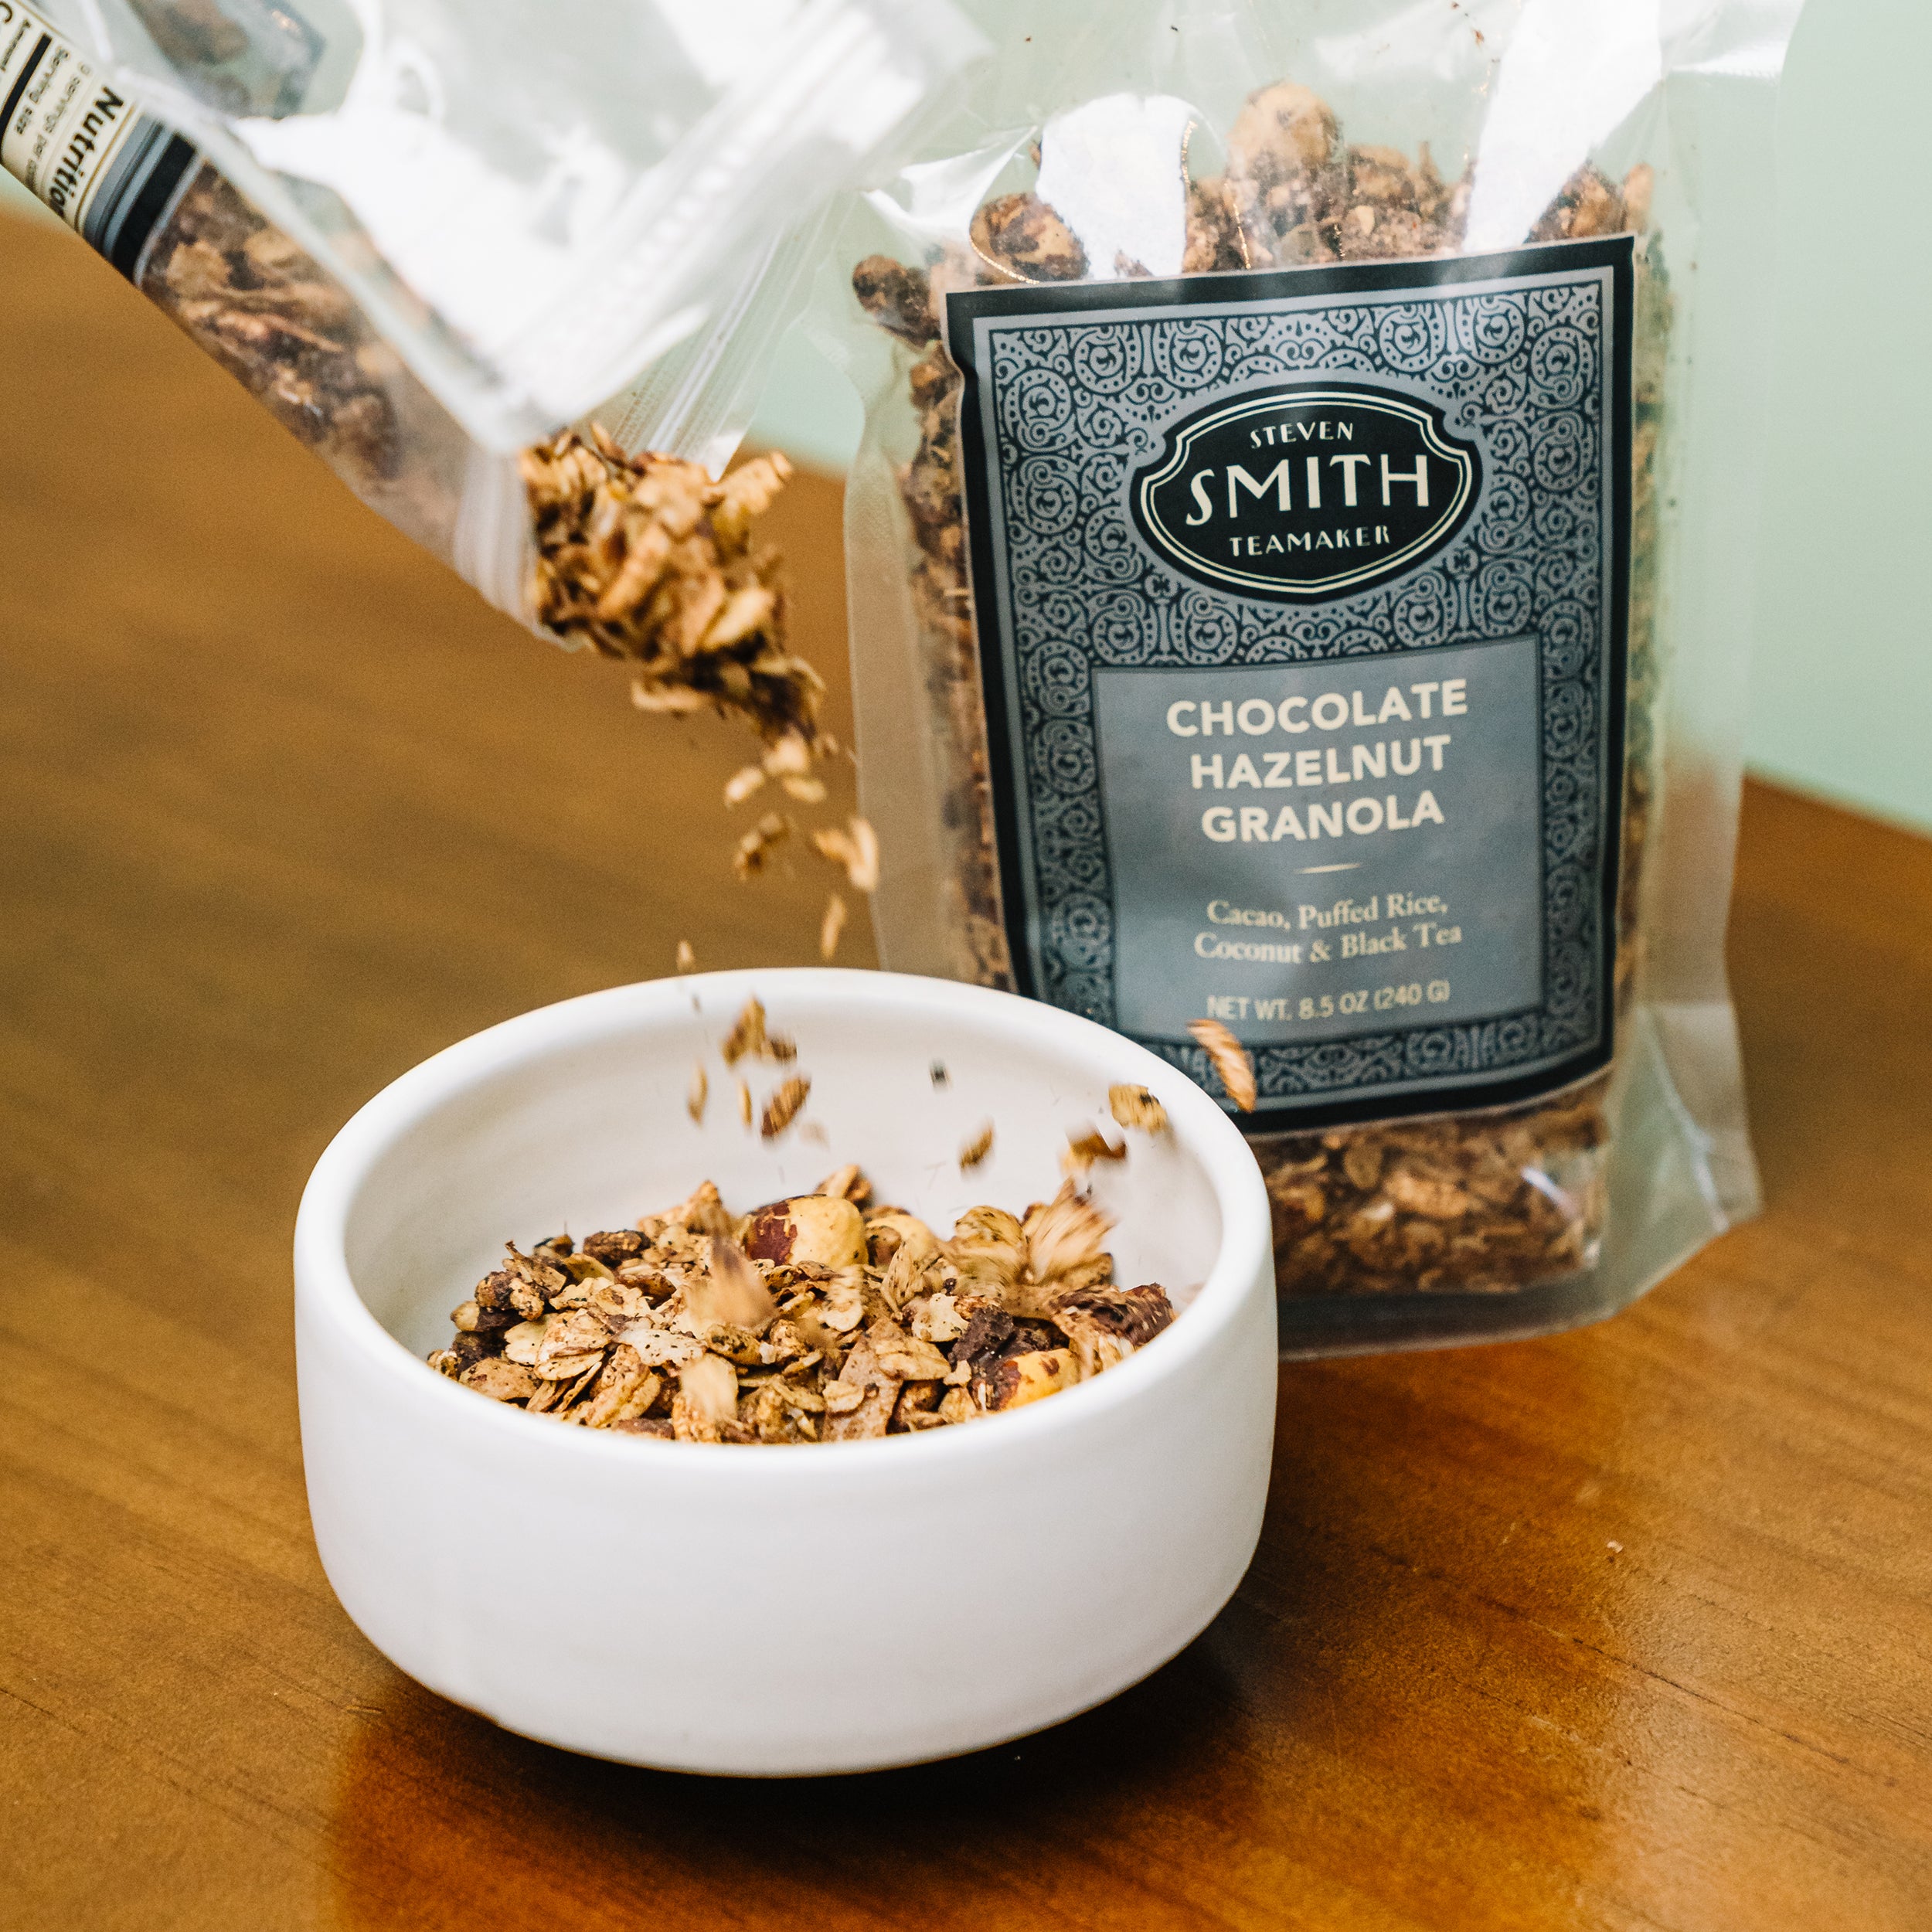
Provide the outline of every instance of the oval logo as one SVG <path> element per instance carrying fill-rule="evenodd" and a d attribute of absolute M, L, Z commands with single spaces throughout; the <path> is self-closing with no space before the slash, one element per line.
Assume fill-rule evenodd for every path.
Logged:
<path fill-rule="evenodd" d="M 1406 393 L 1365 383 L 1325 380 L 1286 383 L 1214 403 L 1169 427 L 1159 456 L 1134 472 L 1130 483 L 1131 513 L 1141 536 L 1166 563 L 1209 588 L 1281 602 L 1316 601 L 1355 593 L 1423 562 L 1453 539 L 1473 509 L 1481 481 L 1481 458 L 1475 443 L 1449 434 L 1441 409 Z"/>

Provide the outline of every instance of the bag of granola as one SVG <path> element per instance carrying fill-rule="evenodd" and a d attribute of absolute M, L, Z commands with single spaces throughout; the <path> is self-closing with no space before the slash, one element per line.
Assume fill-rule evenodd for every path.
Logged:
<path fill-rule="evenodd" d="M 1301 1353 L 1427 1344 L 1564 1327 L 1621 1307 L 1756 1201 L 1723 961 L 1763 433 L 1775 85 L 1800 0 L 1344 0 L 1288 7 L 1233 0 L 1111 0 L 1079 10 L 1009 8 L 995 27 L 999 65 L 944 137 L 853 211 L 821 289 L 825 341 L 866 397 L 868 429 L 849 488 L 848 544 L 863 804 L 886 835 L 875 921 L 889 965 L 1014 987 L 1117 1027 L 1240 1105 L 1274 1201 L 1283 1347 Z"/>
<path fill-rule="evenodd" d="M 0 0 L 0 162 L 169 315 L 374 509 L 458 570 L 492 603 L 552 637 L 641 661 L 644 689 L 681 702 L 693 683 L 743 686 L 773 628 L 740 605 L 730 638 L 710 635 L 719 583 L 766 591 L 738 528 L 782 478 L 780 463 L 721 494 L 713 484 L 750 417 L 767 348 L 788 318 L 817 207 L 872 166 L 944 79 L 981 49 L 970 26 L 940 0 L 563 0 L 543 8 L 491 0 Z M 701 524 L 702 597 L 651 612 L 648 600 Z M 529 446 L 587 417 L 597 431 Z M 645 450 L 687 462 L 632 461 Z"/>

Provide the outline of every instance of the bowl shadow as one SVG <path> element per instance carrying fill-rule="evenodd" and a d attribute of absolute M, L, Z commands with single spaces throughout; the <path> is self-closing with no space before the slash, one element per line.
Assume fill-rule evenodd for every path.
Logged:
<path fill-rule="evenodd" d="M 1190 1811 L 1237 1835 L 1249 1750 L 1242 1652 L 1267 1635 L 1237 1597 L 1180 1656 L 1107 1703 L 1043 1732 L 971 1754 L 912 1767 L 828 1777 L 745 1780 L 650 1770 L 579 1757 L 506 1732 L 393 1673 L 345 1752 L 332 1820 L 331 1867 L 341 1920 L 354 1927 L 634 1926 L 642 1907 L 709 1925 L 798 1919 L 859 1927 L 1092 1923 L 1082 1903 L 1145 1875 L 1148 1828 L 1179 1829 Z M 774 1652 L 770 1694 L 779 1695 L 787 1670 L 832 1667 L 803 1640 Z M 1199 1922 L 1155 1888 L 1133 1916 L 1138 1924 Z M 862 1662 L 843 1667 L 864 1696 Z M 998 1668 L 992 1655 L 959 1667 Z"/>

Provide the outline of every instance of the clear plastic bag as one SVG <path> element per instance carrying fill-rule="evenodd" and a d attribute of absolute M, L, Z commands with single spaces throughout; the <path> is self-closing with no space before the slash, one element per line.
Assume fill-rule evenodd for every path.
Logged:
<path fill-rule="evenodd" d="M 243 194 L 332 275 L 475 440 L 511 451 L 597 406 L 755 281 L 775 243 L 864 168 L 976 45 L 947 7 L 861 0 L 557 0 L 538 9 L 511 0 L 43 0 L 43 10 L 100 73 L 194 143 Z"/>
<path fill-rule="evenodd" d="M 1018 987 L 1127 1031 L 1219 1092 L 1254 1081 L 1251 1138 L 1274 1197 L 1284 1347 L 1312 1352 L 1433 1342 L 1563 1326 L 1618 1308 L 1756 1202 L 1723 957 L 1755 543 L 1774 198 L 1770 104 L 1798 0 L 1320 1 L 1288 11 L 1226 0 L 1094 8 L 1066 26 L 1009 8 L 995 31 L 1001 62 L 955 124 L 846 222 L 819 293 L 822 338 L 866 398 L 869 427 L 849 491 L 848 543 L 863 804 L 887 837 L 874 918 L 889 965 Z"/>
<path fill-rule="evenodd" d="M 600 480 L 630 499 L 652 488 L 642 451 L 721 471 L 750 417 L 767 346 L 785 321 L 824 199 L 862 175 L 980 43 L 944 0 L 572 0 L 546 7 L 402 0 L 39 0 L 0 7 L 1 162 L 166 311 L 374 509 L 456 569 L 495 605 L 559 640 L 645 660 L 662 653 L 641 597 L 613 615 L 543 595 L 546 556 L 583 549 Z M 553 488 L 557 449 L 520 454 L 571 420 L 590 417 L 604 436 L 582 446 L 585 486 L 566 506 Z M 622 526 L 598 532 L 600 584 L 607 588 L 633 549 Z M 533 513 L 530 489 L 550 489 L 548 522 Z M 731 641 L 741 658 L 770 642 L 749 633 Z M 680 505 L 702 481 L 675 476 Z"/>

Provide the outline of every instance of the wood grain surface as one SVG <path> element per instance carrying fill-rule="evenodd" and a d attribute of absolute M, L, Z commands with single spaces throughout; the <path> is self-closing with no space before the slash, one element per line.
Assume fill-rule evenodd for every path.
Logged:
<path fill-rule="evenodd" d="M 640 719 L 613 672 L 532 642 L 391 535 L 69 237 L 0 223 L 0 1927 L 22 1928 L 767 1927 L 1674 1927 L 1685 1932 L 1924 1932 L 1932 1903 L 1932 845 L 1764 788 L 1749 794 L 1733 951 L 1770 1208 L 1610 1325 L 1540 1342 L 1287 1368 L 1267 1534 L 1237 1599 L 1182 1658 L 1104 1709 L 1019 1745 L 920 1770 L 813 1784 L 705 1781 L 579 1760 L 499 1732 L 402 1679 L 354 1631 L 330 1595 L 308 1532 L 294 1414 L 287 1246 L 300 1185 L 330 1134 L 364 1098 L 430 1050 L 520 1009 L 669 968 L 680 937 L 710 967 L 809 958 L 825 882 L 815 869 L 751 889 L 730 877 L 718 787 L 742 751 L 730 730 Z M 841 680 L 836 489 L 806 478 L 782 512 L 810 651 Z"/>

